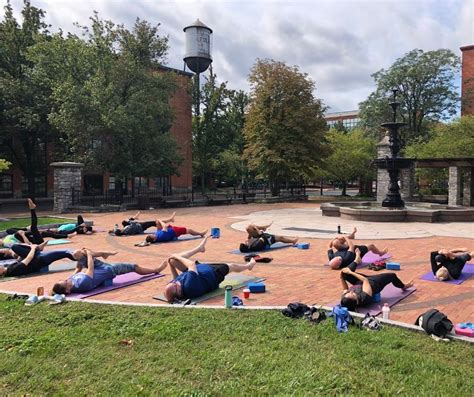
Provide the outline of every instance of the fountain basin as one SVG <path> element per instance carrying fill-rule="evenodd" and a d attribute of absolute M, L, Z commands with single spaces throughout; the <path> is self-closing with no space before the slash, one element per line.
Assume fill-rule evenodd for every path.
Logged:
<path fill-rule="evenodd" d="M 325 203 L 321 204 L 321 209 L 323 216 L 341 217 L 345 219 L 374 222 L 425 222 L 429 223 L 444 222 L 470 222 L 474 221 L 474 207 L 461 207 L 427 203 L 406 203 L 406 207 L 402 209 L 383 208 L 380 203 L 367 201 L 365 202 L 341 202 Z"/>

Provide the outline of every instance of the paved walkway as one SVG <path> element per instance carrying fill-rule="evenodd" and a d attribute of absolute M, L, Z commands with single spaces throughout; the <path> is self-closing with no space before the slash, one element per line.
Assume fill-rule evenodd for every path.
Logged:
<path fill-rule="evenodd" d="M 248 222 L 275 222 L 269 232 L 301 236 L 303 240 L 311 243 L 310 250 L 299 250 L 295 248 L 280 249 L 269 253 L 274 259 L 270 264 L 257 264 L 252 274 L 266 278 L 267 293 L 263 294 L 253 294 L 246 304 L 255 306 L 284 305 L 295 300 L 311 304 L 328 304 L 336 302 L 340 296 L 339 272 L 332 271 L 325 267 L 327 246 L 330 236 L 334 235 L 339 224 L 345 232 L 351 230 L 354 225 L 339 218 L 324 218 L 320 216 L 319 205 L 311 203 L 282 203 L 278 204 L 256 204 L 178 209 L 175 224 L 196 229 L 215 227 L 221 228 L 221 239 L 209 240 L 206 253 L 195 256 L 201 261 L 242 262 L 242 257 L 230 253 L 246 236 L 242 230 Z M 402 280 L 414 279 L 417 288 L 416 292 L 392 308 L 392 319 L 413 323 L 417 315 L 430 308 L 435 307 L 444 312 L 455 322 L 474 321 L 474 277 L 460 285 L 423 281 L 418 278 L 429 270 L 429 252 L 433 249 L 464 246 L 474 250 L 474 225 L 465 223 L 442 224 L 400 223 L 396 224 L 359 222 L 356 243 L 365 243 L 377 239 L 376 245 L 389 248 L 394 260 L 402 264 L 402 269 L 398 274 Z M 55 248 L 79 248 L 87 246 L 97 250 L 118 250 L 116 261 L 135 262 L 145 266 L 154 266 L 172 253 L 184 251 L 197 245 L 200 240 L 177 242 L 141 248 L 134 247 L 134 243 L 142 241 L 144 236 L 112 237 L 103 232 L 90 236 L 74 236 L 71 244 Z M 113 300 L 127 302 L 161 304 L 151 297 L 160 292 L 171 276 L 167 271 L 165 277 L 149 281 L 95 296 L 95 300 Z M 49 289 L 53 283 L 66 278 L 69 272 L 46 274 L 34 277 L 0 282 L 0 290 L 33 293 L 39 285 Z M 93 220 L 95 225 L 107 230 L 133 213 L 84 214 L 86 219 Z M 140 219 L 145 220 L 168 216 L 172 210 L 144 211 Z M 204 302 L 219 306 L 223 304 L 223 297 L 217 297 Z M 308 231 L 288 230 L 288 228 L 319 229 Z M 364 268 L 365 273 L 372 272 Z"/>

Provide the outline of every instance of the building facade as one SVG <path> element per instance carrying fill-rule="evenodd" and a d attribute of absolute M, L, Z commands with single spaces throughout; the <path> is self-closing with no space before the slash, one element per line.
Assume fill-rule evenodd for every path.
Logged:
<path fill-rule="evenodd" d="M 470 115 L 474 114 L 474 45 L 468 45 L 460 48 L 462 55 L 462 73 L 461 96 L 462 98 L 461 115 Z"/>
<path fill-rule="evenodd" d="M 169 194 L 174 191 L 186 190 L 192 188 L 192 101 L 189 86 L 193 74 L 168 67 L 161 66 L 157 69 L 157 73 L 174 73 L 178 84 L 178 88 L 170 100 L 170 104 L 174 115 L 174 119 L 170 132 L 177 144 L 179 153 L 183 160 L 176 175 L 157 176 L 156 178 L 142 178 L 138 176 L 128 180 L 125 185 L 126 193 L 133 188 L 151 188 L 162 189 L 164 194 Z M 83 174 L 82 189 L 84 195 L 102 195 L 116 189 L 115 177 L 109 173 L 94 169 L 85 169 Z M 28 190 L 27 181 L 20 169 L 13 164 L 11 168 L 0 175 L 0 198 L 20 198 L 26 196 Z M 49 165 L 46 172 L 38 174 L 35 181 L 37 197 L 51 197 L 53 193 L 54 178 L 52 169 Z M 53 146 L 49 144 L 38 147 L 38 151 L 44 152 L 45 163 L 49 164 L 55 161 Z"/>
<path fill-rule="evenodd" d="M 351 111 L 339 112 L 330 113 L 326 114 L 325 119 L 329 128 L 335 127 L 336 125 L 340 123 L 348 130 L 350 130 L 356 127 L 360 124 L 359 110 L 355 110 Z"/>

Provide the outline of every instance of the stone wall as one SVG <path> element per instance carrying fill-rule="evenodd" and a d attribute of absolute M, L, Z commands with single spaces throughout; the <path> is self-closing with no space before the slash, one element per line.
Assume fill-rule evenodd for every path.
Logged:
<path fill-rule="evenodd" d="M 59 212 L 65 212 L 73 203 L 73 189 L 79 191 L 81 190 L 82 173 L 83 164 L 70 162 L 56 162 L 50 164 L 54 171 L 54 211 Z"/>

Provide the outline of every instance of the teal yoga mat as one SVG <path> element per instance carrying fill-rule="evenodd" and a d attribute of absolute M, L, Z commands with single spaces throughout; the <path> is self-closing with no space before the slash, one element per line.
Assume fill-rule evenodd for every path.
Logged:
<path fill-rule="evenodd" d="M 71 243 L 71 241 L 67 239 L 52 239 L 47 241 L 47 245 L 50 246 L 58 245 L 67 244 Z"/>
<path fill-rule="evenodd" d="M 225 287 L 229 285 L 233 287 L 233 291 L 245 287 L 248 283 L 253 282 L 260 282 L 265 280 L 264 278 L 252 276 L 236 273 L 231 273 L 220 283 L 219 288 L 204 295 L 200 297 L 192 299 L 191 304 L 195 304 L 212 298 L 217 296 L 224 295 L 225 291 Z M 168 303 L 168 302 L 162 294 L 158 294 L 160 295 L 153 296 L 153 299 L 159 300 Z"/>

